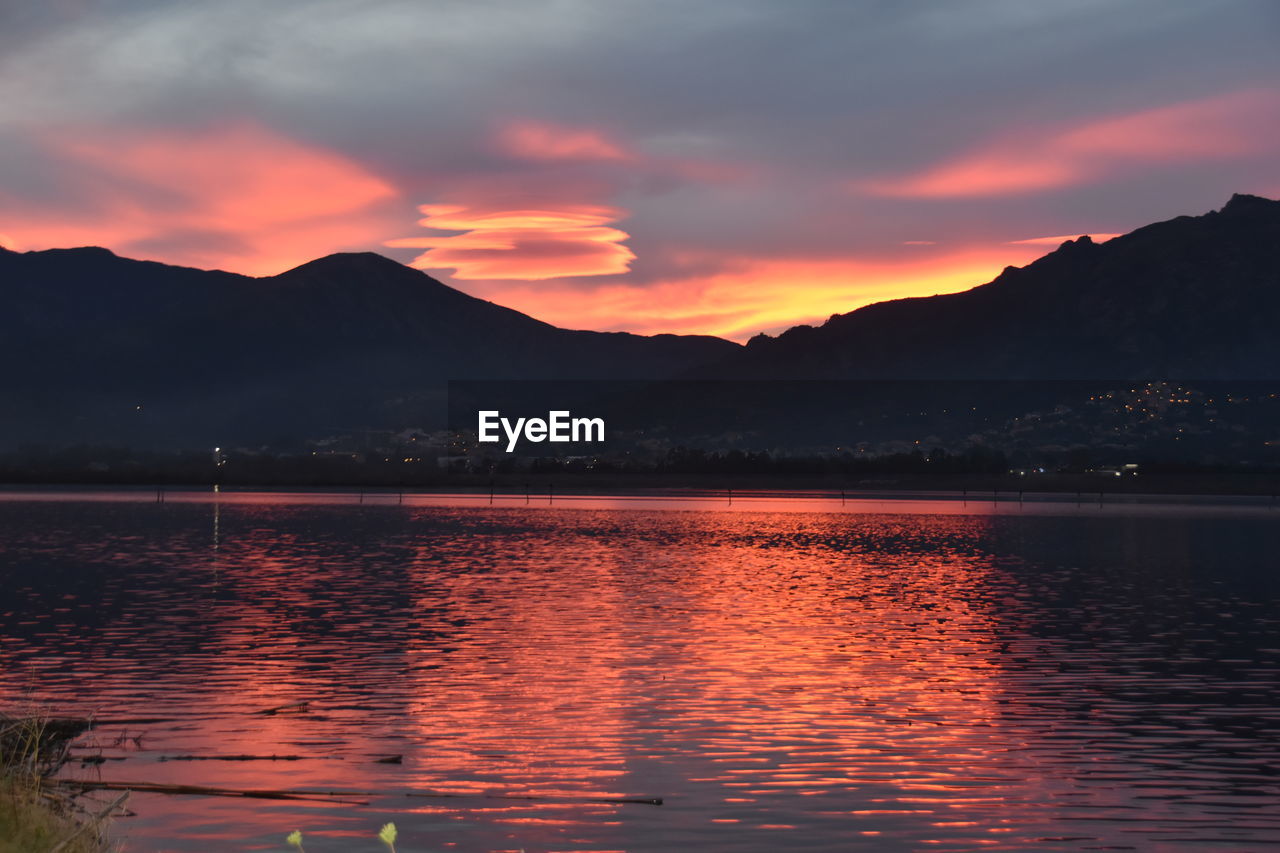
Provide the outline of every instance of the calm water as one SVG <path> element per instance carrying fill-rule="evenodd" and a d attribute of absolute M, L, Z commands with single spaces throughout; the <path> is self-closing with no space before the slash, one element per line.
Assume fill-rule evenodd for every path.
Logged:
<path fill-rule="evenodd" d="M 388 819 L 400 826 L 400 853 L 417 851 L 1266 850 L 1280 843 L 1280 509 L 1225 505 L 1133 506 L 941 501 L 591 500 L 541 502 L 330 496 L 172 494 L 164 505 L 144 493 L 0 495 L 0 707 L 42 703 L 63 712 L 94 712 L 103 722 L 82 751 L 110 759 L 72 771 L 80 777 L 265 789 L 346 790 L 365 805 L 135 794 L 118 826 L 130 851 L 282 850 L 285 833 L 302 828 L 309 853 L 380 850 L 372 833 Z M 592 802 L 597 797 L 665 797 L 663 806 Z M 296 756 L 298 760 L 172 760 L 235 755 Z M 261 710 L 309 702 L 302 711 L 262 715 Z M 405 797 L 410 790 L 458 797 Z"/>

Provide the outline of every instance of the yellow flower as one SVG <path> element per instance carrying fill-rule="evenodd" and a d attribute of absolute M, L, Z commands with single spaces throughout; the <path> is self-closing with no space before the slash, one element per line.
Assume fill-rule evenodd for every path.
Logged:
<path fill-rule="evenodd" d="M 394 823 L 387 823 L 381 829 L 378 836 L 381 840 L 394 850 L 394 846 L 397 836 L 397 830 Z"/>
<path fill-rule="evenodd" d="M 302 833 L 296 829 L 286 837 L 286 843 L 292 846 L 297 847 L 300 851 L 302 848 Z"/>

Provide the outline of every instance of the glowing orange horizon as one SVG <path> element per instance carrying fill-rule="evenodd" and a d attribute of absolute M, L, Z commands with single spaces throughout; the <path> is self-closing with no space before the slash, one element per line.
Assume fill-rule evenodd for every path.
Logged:
<path fill-rule="evenodd" d="M 1005 266 L 1025 264 L 1045 253 L 1038 241 L 1021 244 L 1002 243 L 961 249 L 929 259 L 899 260 L 869 260 L 846 258 L 817 260 L 797 258 L 741 259 L 726 270 L 698 277 L 637 285 L 614 283 L 593 287 L 585 293 L 582 284 L 549 281 L 535 286 L 511 282 L 492 282 L 473 291 L 486 298 L 562 327 L 642 333 L 710 334 L 742 342 L 761 331 L 773 331 L 803 323 L 820 324 L 833 314 L 845 313 L 875 302 L 964 291 L 994 278 Z"/>
<path fill-rule="evenodd" d="M 643 283 L 623 279 L 637 259 L 628 231 L 617 226 L 633 212 L 617 203 L 628 182 L 652 186 L 715 185 L 730 198 L 766 191 L 762 165 L 661 156 L 600 127 L 521 119 L 496 124 L 484 144 L 519 170 L 438 176 L 418 222 L 428 233 L 402 237 L 409 202 L 390 181 L 354 159 L 248 121 L 184 130 L 109 131 L 94 127 L 65 127 L 45 133 L 42 143 L 67 165 L 72 198 L 32 205 L 0 191 L 0 245 L 16 250 L 102 244 L 126 256 L 266 276 L 327 254 L 379 246 L 420 250 L 409 265 L 446 274 L 471 293 L 564 327 L 643 333 L 712 334 L 742 341 L 757 333 L 813 322 L 878 301 L 961 291 L 990 280 L 1005 266 L 1025 264 L 1074 235 L 1049 236 L 994 230 L 963 245 L 928 239 L 898 240 L 883 253 L 757 255 L 751 246 L 680 253 L 661 241 L 646 248 L 657 256 Z M 1126 168 L 1229 158 L 1265 150 L 1273 142 L 1253 130 L 1280 111 L 1280 95 L 1248 90 L 1067 125 L 1015 128 L 921 171 L 835 186 L 836 193 L 918 200 L 1015 196 L 1096 182 Z"/>

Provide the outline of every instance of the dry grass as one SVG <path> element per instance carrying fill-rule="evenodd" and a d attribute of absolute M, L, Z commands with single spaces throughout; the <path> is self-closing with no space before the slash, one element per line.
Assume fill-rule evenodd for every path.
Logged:
<path fill-rule="evenodd" d="M 71 742 L 90 726 L 88 721 L 52 718 L 44 714 L 13 716 L 0 714 L 0 853 L 100 853 L 108 849 L 100 821 L 92 818 L 81 804 L 64 794 L 49 780 L 66 761 Z"/>
<path fill-rule="evenodd" d="M 0 853 L 48 853 L 65 840 L 70 839 L 69 843 L 62 847 L 60 853 L 98 853 L 106 849 L 97 831 L 79 832 L 81 826 L 77 816 L 22 784 L 5 780 L 0 782 Z"/>

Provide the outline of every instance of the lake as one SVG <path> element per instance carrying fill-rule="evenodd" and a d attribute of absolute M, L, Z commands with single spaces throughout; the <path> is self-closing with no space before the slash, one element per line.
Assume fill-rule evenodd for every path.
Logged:
<path fill-rule="evenodd" d="M 373 834 L 388 820 L 399 826 L 399 852 L 440 851 L 1253 850 L 1280 846 L 1280 512 L 1267 501 L 978 499 L 676 495 L 576 498 L 171 491 L 9 490 L 0 495 L 0 708 L 94 714 L 100 723 L 77 752 L 103 761 L 68 768 L 76 778 L 256 789 L 348 792 L 316 801 L 134 794 L 115 828 L 127 851 L 285 850 L 284 835 L 302 829 L 307 853 L 383 850 Z M 614 801 L 662 797 L 663 805 Z"/>

